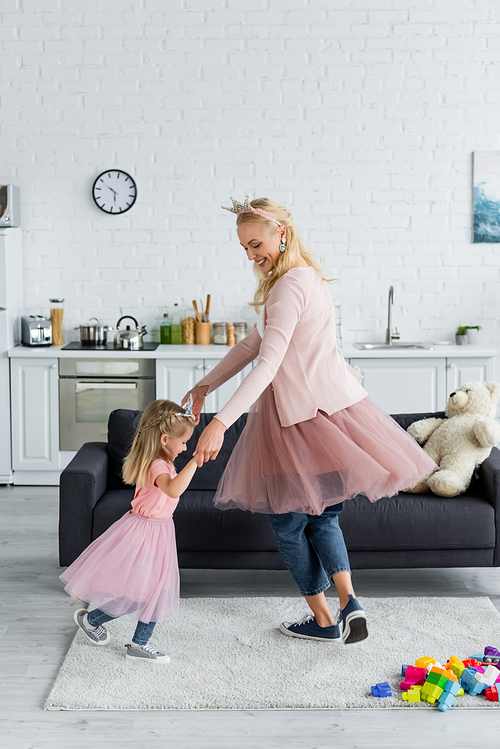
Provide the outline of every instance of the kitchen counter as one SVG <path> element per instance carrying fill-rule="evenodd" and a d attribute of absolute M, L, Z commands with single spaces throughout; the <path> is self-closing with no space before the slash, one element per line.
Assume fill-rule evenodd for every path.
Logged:
<path fill-rule="evenodd" d="M 342 353 L 346 359 L 375 359 L 406 358 L 414 359 L 433 358 L 460 358 L 491 357 L 497 355 L 497 350 L 484 345 L 442 345 L 434 344 L 432 349 L 407 349 L 399 348 L 369 349 L 368 350 L 355 348 L 354 344 L 345 344 L 342 348 Z"/>
<path fill-rule="evenodd" d="M 135 357 L 153 359 L 222 359 L 233 347 L 211 344 L 206 346 L 198 345 L 164 345 L 160 344 L 155 351 L 102 350 L 69 350 L 63 351 L 61 346 L 34 347 L 17 346 L 8 351 L 8 357 L 39 358 L 131 358 Z M 362 350 L 358 349 L 352 344 L 345 344 L 341 350 L 346 359 L 388 359 L 401 358 L 412 359 L 457 358 L 492 357 L 497 355 L 497 350 L 486 346 L 478 345 L 435 345 L 433 349 L 401 349 L 395 348 Z"/>
<path fill-rule="evenodd" d="M 61 358 L 91 359 L 114 358 L 169 359 L 221 359 L 232 347 L 212 344 L 208 345 L 164 345 L 160 344 L 155 351 L 132 351 L 120 349 L 112 350 L 62 350 L 62 346 L 34 347 L 17 346 L 7 352 L 10 358 Z"/>

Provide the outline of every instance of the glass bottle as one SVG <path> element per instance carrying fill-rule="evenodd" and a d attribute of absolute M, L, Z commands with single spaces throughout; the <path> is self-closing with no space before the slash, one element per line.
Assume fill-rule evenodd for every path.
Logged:
<path fill-rule="evenodd" d="M 171 344 L 177 345 L 182 344 L 182 334 L 181 311 L 179 305 L 175 303 L 172 311 L 171 334 Z"/>
<path fill-rule="evenodd" d="M 52 331 L 52 345 L 64 345 L 64 339 L 62 331 L 62 324 L 64 312 L 64 299 L 50 299 L 50 316 Z"/>
<path fill-rule="evenodd" d="M 169 317 L 168 313 L 164 313 L 164 317 L 160 325 L 160 344 L 171 344 L 171 334 L 172 322 Z"/>

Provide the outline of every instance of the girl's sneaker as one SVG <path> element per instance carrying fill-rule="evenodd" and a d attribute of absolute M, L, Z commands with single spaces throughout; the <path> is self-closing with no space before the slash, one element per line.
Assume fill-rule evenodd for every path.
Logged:
<path fill-rule="evenodd" d="M 140 661 L 155 663 L 169 663 L 171 659 L 166 654 L 156 650 L 153 646 L 148 644 L 141 646 L 134 643 L 130 643 L 125 646 L 127 649 L 126 658 L 139 662 Z"/>
<path fill-rule="evenodd" d="M 283 622 L 280 626 L 280 630 L 283 634 L 297 638 L 317 640 L 327 642 L 331 642 L 340 640 L 340 631 L 337 624 L 326 627 L 320 627 L 317 623 L 313 615 L 308 614 L 301 620 L 295 623 L 287 622 Z"/>
<path fill-rule="evenodd" d="M 86 609 L 81 608 L 74 612 L 74 619 L 78 626 L 85 634 L 91 643 L 95 645 L 106 645 L 110 638 L 110 635 L 107 629 L 101 625 L 97 627 L 91 627 L 87 623 L 86 615 L 88 613 Z"/>
<path fill-rule="evenodd" d="M 349 600 L 347 605 L 339 611 L 338 618 L 338 622 L 342 627 L 342 639 L 345 645 L 361 641 L 368 637 L 368 632 L 366 622 L 366 616 L 364 611 L 358 601 L 351 595 L 349 595 Z"/>

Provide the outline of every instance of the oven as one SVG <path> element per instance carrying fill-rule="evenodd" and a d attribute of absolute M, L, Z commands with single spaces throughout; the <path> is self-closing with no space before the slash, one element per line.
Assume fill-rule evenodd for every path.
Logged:
<path fill-rule="evenodd" d="M 85 442 L 98 441 L 107 441 L 107 426 L 109 414 L 116 409 L 125 409 L 142 410 L 156 398 L 155 359 L 103 358 L 72 359 L 61 358 L 59 364 L 60 436 L 60 451 L 77 451 Z"/>

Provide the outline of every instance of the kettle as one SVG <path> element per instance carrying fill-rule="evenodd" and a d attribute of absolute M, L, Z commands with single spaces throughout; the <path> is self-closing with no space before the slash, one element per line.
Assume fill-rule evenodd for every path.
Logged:
<path fill-rule="evenodd" d="M 113 347 L 119 349 L 138 350 L 143 348 L 143 336 L 148 334 L 144 325 L 140 330 L 137 320 L 130 316 L 122 316 L 118 321 L 116 325 L 116 334 L 114 338 Z M 127 325 L 125 330 L 121 331 L 119 326 L 123 319 L 130 319 L 134 321 L 135 325 L 135 330 L 131 330 L 131 326 Z"/>

